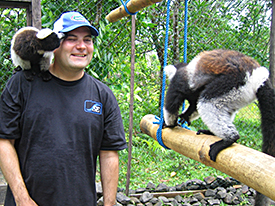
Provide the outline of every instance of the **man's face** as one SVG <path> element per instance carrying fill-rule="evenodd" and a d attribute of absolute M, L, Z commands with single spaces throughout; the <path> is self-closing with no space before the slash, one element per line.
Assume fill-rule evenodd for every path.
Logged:
<path fill-rule="evenodd" d="M 76 71 L 84 69 L 90 62 L 92 58 L 94 49 L 90 31 L 88 27 L 80 27 L 67 33 L 66 38 L 62 40 L 61 44 L 59 48 L 55 50 L 54 55 L 55 53 L 55 61 L 62 70 L 72 70 Z"/>

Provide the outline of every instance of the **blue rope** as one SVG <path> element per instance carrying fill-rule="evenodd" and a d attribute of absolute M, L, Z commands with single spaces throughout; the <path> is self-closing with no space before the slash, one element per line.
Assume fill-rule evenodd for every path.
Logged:
<path fill-rule="evenodd" d="M 154 117 L 158 120 L 157 121 L 152 123 L 157 124 L 159 124 L 159 127 L 157 131 L 157 140 L 159 144 L 163 147 L 167 149 L 169 149 L 169 148 L 165 146 L 162 140 L 162 129 L 164 121 L 163 115 L 164 101 L 165 89 L 166 75 L 164 71 L 163 73 L 162 86 L 162 90 L 161 109 L 161 114 L 160 118 L 156 116 Z M 164 63 L 163 68 L 165 68 L 167 64 L 167 60 L 168 42 L 169 25 L 170 7 L 170 0 L 167 0 L 167 8 L 166 25 L 165 44 L 164 52 L 165 50 L 164 57 Z M 188 15 L 187 17 L 188 11 L 188 0 L 185 0 L 185 17 L 184 36 L 184 62 L 187 63 L 187 27 Z M 187 129 L 191 129 L 184 125 L 183 123 L 182 127 Z M 183 110 L 185 106 L 185 103 L 183 103 Z"/>
<path fill-rule="evenodd" d="M 157 140 L 161 146 L 162 146 L 167 149 L 169 149 L 169 148 L 165 146 L 162 140 L 162 129 L 164 121 L 163 118 L 163 110 L 164 104 L 165 86 L 166 76 L 165 71 L 164 73 L 163 71 L 162 88 L 162 92 L 161 109 L 161 117 L 157 120 L 159 120 L 159 127 L 157 131 Z M 167 8 L 166 25 L 165 43 L 165 46 L 164 51 L 165 49 L 164 58 L 164 63 L 163 68 L 165 68 L 167 64 L 167 58 L 168 44 L 169 26 L 170 8 L 170 0 L 167 0 Z M 164 71 L 164 69 L 162 70 Z"/>
<path fill-rule="evenodd" d="M 127 0 L 124 4 L 124 2 L 125 1 L 121 0 L 122 5 L 123 5 L 125 10 L 129 15 L 133 15 L 137 14 L 137 12 L 133 13 L 130 12 L 127 8 L 127 3 L 131 0 Z"/>
<path fill-rule="evenodd" d="M 188 0 L 185 0 L 185 11 L 184 26 L 184 63 L 187 63 L 187 36 L 188 20 Z M 180 125 L 184 128 L 189 129 L 189 130 L 191 129 L 187 126 L 185 125 L 187 124 L 184 124 Z M 185 103 L 183 103 L 182 109 L 183 111 L 185 107 Z"/>

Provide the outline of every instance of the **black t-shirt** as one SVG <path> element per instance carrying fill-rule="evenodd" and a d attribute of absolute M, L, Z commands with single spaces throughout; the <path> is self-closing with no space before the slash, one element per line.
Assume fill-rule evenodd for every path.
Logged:
<path fill-rule="evenodd" d="M 67 82 L 53 76 L 52 80 L 45 82 L 40 78 L 36 78 L 30 82 L 25 80 L 22 72 L 18 72 L 9 80 L 5 89 L 1 97 L 0 106 L 0 138 L 11 139 L 15 139 L 15 145 L 18 155 L 22 174 L 30 195 L 39 206 L 58 206 L 62 205 L 71 206 L 80 205 L 78 206 L 96 205 L 95 179 L 96 165 L 96 160 L 100 150 L 121 150 L 127 148 L 120 111 L 116 100 L 111 90 L 101 82 L 86 74 L 80 80 L 72 82 Z M 15 205 L 12 194 L 8 187 L 5 206 Z"/>

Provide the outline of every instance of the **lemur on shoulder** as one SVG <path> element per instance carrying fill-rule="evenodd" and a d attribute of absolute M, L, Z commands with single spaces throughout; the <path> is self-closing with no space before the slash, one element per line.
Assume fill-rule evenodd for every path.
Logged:
<path fill-rule="evenodd" d="M 251 58 L 237 51 L 217 49 L 219 50 L 207 51 L 202 52 L 187 64 L 180 63 L 174 66 L 170 65 L 165 68 L 166 73 L 170 80 L 170 84 L 165 97 L 164 118 L 165 126 L 172 127 L 176 126 L 178 118 L 181 117 L 181 122 L 186 121 L 190 124 L 195 119 L 200 117 L 210 131 L 199 130 L 198 134 L 201 132 L 209 134 L 214 134 L 222 139 L 210 145 L 209 155 L 211 160 L 215 161 L 220 151 L 230 146 L 240 138 L 239 134 L 233 123 L 234 118 L 237 111 L 257 99 L 258 101 L 261 114 L 261 123 L 263 138 L 262 152 L 275 157 L 275 93 L 269 79 L 269 71 L 264 67 L 260 66 L 258 62 Z M 255 206 L 262 206 L 268 205 L 268 198 L 261 194 L 257 193 Z M 178 116 L 178 111 L 184 100 L 188 100 L 190 106 Z"/>
<path fill-rule="evenodd" d="M 31 82 L 36 74 L 40 75 L 45 82 L 51 79 L 51 75 L 48 71 L 53 55 L 54 50 L 59 47 L 60 43 L 60 37 L 54 32 L 50 29 L 43 29 L 39 30 L 34 27 L 25 27 L 18 30 L 15 34 L 12 39 L 11 46 L 11 58 L 16 68 L 16 71 L 23 69 L 25 78 Z"/>

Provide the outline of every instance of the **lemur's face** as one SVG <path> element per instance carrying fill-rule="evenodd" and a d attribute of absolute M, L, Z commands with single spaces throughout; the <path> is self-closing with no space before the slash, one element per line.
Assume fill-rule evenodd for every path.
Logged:
<path fill-rule="evenodd" d="M 61 67 L 64 69 L 77 70 L 81 70 L 85 68 L 91 61 L 93 54 L 94 48 L 90 30 L 86 27 L 80 27 L 76 29 L 67 33 L 65 38 L 62 40 L 59 48 L 55 50 L 55 60 L 59 65 Z"/>

